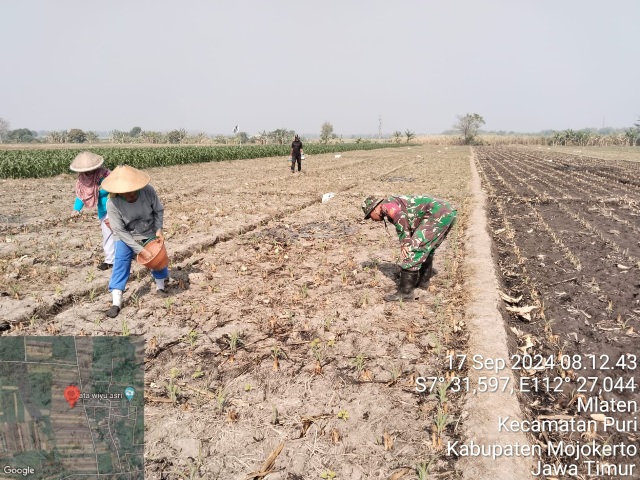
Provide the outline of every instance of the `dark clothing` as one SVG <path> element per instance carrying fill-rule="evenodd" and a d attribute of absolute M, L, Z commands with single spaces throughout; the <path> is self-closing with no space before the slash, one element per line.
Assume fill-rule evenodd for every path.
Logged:
<path fill-rule="evenodd" d="M 301 150 L 303 149 L 303 145 L 301 141 L 297 140 L 292 142 L 291 146 L 292 150 L 292 158 L 294 158 L 298 160 L 301 158 Z"/>
<path fill-rule="evenodd" d="M 301 171 L 301 163 L 302 157 L 301 152 L 303 148 L 303 143 L 299 140 L 294 140 L 291 145 L 291 169 L 292 173 L 295 169 L 295 165 L 297 161 L 298 167 L 298 171 Z"/>

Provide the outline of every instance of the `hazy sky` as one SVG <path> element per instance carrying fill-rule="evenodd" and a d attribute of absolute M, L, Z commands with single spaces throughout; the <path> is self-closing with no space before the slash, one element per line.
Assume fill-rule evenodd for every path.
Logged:
<path fill-rule="evenodd" d="M 235 124 L 250 134 L 284 128 L 303 133 L 319 133 L 322 122 L 329 121 L 337 134 L 377 134 L 380 115 L 383 133 L 409 129 L 417 133 L 438 133 L 451 127 L 459 114 L 478 113 L 485 117 L 487 130 L 534 132 L 542 130 L 609 126 L 619 128 L 631 126 L 640 117 L 640 46 L 640 3 L 636 0 L 437 1 L 417 0 L 330 0 L 142 1 L 0 0 L 0 43 L 2 50 L 0 81 L 0 117 L 11 122 L 11 127 L 38 130 L 80 129 L 103 131 L 141 126 L 143 130 L 167 130 L 178 128 L 230 135 Z"/>

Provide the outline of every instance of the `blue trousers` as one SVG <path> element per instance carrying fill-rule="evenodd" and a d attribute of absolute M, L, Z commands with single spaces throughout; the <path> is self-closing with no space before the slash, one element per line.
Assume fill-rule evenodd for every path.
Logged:
<path fill-rule="evenodd" d="M 115 242 L 115 258 L 111 278 L 109 284 L 109 290 L 110 292 L 115 289 L 124 291 L 127 282 L 130 275 L 131 264 L 134 253 L 132 249 L 120 239 Z M 166 279 L 169 275 L 168 266 L 163 269 L 158 271 L 151 271 L 152 275 L 155 279 Z"/>

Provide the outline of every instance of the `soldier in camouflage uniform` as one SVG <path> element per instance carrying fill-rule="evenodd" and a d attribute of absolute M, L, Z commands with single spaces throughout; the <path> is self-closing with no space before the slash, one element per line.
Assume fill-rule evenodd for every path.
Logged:
<path fill-rule="evenodd" d="M 401 300 L 410 301 L 414 299 L 413 290 L 423 282 L 428 281 L 432 273 L 434 252 L 443 241 L 455 222 L 458 213 L 448 202 L 431 197 L 423 196 L 395 196 L 383 197 L 369 196 L 362 202 L 362 209 L 366 219 L 370 218 L 375 221 L 382 221 L 387 219 L 395 226 L 401 245 L 401 269 L 400 284 L 397 293 L 385 296 L 385 301 L 396 301 Z"/>

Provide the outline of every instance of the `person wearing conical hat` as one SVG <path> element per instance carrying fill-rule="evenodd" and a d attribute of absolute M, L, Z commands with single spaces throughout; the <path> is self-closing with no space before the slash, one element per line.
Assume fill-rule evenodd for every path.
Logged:
<path fill-rule="evenodd" d="M 433 272 L 433 260 L 436 249 L 440 246 L 456 221 L 457 211 L 446 201 L 428 196 L 369 196 L 362 203 L 364 218 L 376 221 L 382 221 L 388 219 L 395 227 L 401 246 L 401 269 L 400 282 L 397 292 L 384 297 L 384 301 L 411 301 L 415 300 L 414 289 L 422 283 L 427 283 Z"/>
<path fill-rule="evenodd" d="M 122 295 L 129 277 L 131 264 L 133 256 L 139 254 L 145 262 L 151 260 L 142 245 L 148 240 L 155 237 L 163 239 L 163 224 L 164 208 L 153 187 L 149 185 L 150 179 L 148 174 L 127 165 L 115 167 L 108 178 L 103 181 L 102 188 L 109 192 L 109 199 L 107 203 L 107 210 L 115 239 L 115 260 L 112 274 L 109 285 L 109 290 L 112 294 L 113 303 L 106 315 L 113 318 L 118 315 L 122 307 Z M 166 296 L 165 281 L 169 275 L 168 267 L 151 272 L 155 280 L 157 295 Z"/>
<path fill-rule="evenodd" d="M 103 157 L 91 152 L 85 151 L 76 156 L 70 166 L 71 170 L 78 173 L 75 189 L 76 195 L 74 206 L 74 215 L 79 215 L 84 206 L 90 209 L 97 207 L 98 216 L 102 233 L 105 258 L 103 262 L 96 267 L 101 270 L 107 270 L 113 266 L 115 252 L 112 232 L 110 228 L 106 207 L 108 192 L 100 187 L 103 180 L 110 174 L 110 170 L 102 166 L 104 162 Z"/>

